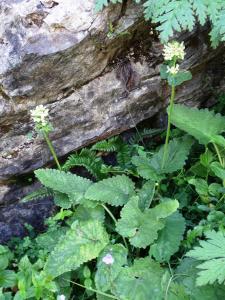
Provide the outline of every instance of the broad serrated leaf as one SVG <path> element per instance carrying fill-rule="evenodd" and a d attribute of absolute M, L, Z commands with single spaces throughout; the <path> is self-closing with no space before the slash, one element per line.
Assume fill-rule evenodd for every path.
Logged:
<path fill-rule="evenodd" d="M 10 270 L 4 270 L 0 271 L 0 287 L 7 288 L 11 288 L 15 286 L 17 281 L 17 277 L 15 272 Z"/>
<path fill-rule="evenodd" d="M 184 82 L 192 79 L 192 76 L 191 72 L 187 71 L 180 71 L 175 75 L 169 74 L 168 78 L 168 82 L 170 86 L 177 86 L 181 85 Z"/>
<path fill-rule="evenodd" d="M 96 220 L 102 223 L 104 222 L 105 216 L 105 211 L 103 207 L 99 205 L 96 205 L 98 206 L 92 208 L 90 207 L 84 207 L 83 205 L 79 205 L 77 209 L 75 211 L 73 216 L 70 221 L 71 223 L 71 220 L 87 221 L 91 219 L 94 220 Z"/>
<path fill-rule="evenodd" d="M 52 251 L 60 239 L 64 237 L 68 229 L 67 227 L 62 227 L 51 230 L 37 236 L 36 241 L 39 247 L 40 247 L 44 250 L 50 252 Z"/>
<path fill-rule="evenodd" d="M 194 185 L 197 193 L 200 195 L 207 196 L 208 194 L 208 185 L 206 180 L 199 178 L 193 178 L 189 180 L 188 179 L 188 183 Z"/>
<path fill-rule="evenodd" d="M 185 220 L 181 214 L 177 212 L 166 218 L 165 223 L 165 227 L 160 231 L 158 235 L 158 239 L 156 240 L 155 244 L 151 245 L 149 254 L 153 256 L 157 261 L 162 262 L 168 262 L 173 254 L 174 254 L 178 251 L 180 244 L 181 240 L 182 240 L 185 228 Z"/>
<path fill-rule="evenodd" d="M 164 147 L 166 146 L 161 147 L 158 153 L 155 153 L 151 159 L 150 163 L 151 165 L 159 174 L 163 174 L 172 173 L 183 168 L 187 159 L 189 153 L 193 143 L 193 139 L 189 136 L 185 136 L 182 138 L 173 139 L 173 140 L 169 142 L 168 146 L 168 150 L 165 162 L 163 168 L 162 165 L 163 158 L 164 152 Z"/>
<path fill-rule="evenodd" d="M 224 168 L 217 162 L 213 162 L 210 166 L 211 170 L 213 171 L 215 175 L 223 180 L 225 180 L 225 168 Z"/>
<path fill-rule="evenodd" d="M 150 180 L 146 182 L 139 191 L 138 193 L 139 201 L 139 207 L 141 211 L 145 211 L 144 210 L 149 208 L 153 199 L 155 191 L 155 182 Z"/>
<path fill-rule="evenodd" d="M 124 237 L 127 237 L 132 245 L 138 248 L 145 248 L 149 245 L 153 243 L 158 236 L 158 231 L 162 229 L 165 225 L 165 218 L 172 214 L 172 213 L 176 211 L 179 205 L 176 200 L 169 200 L 161 203 L 151 209 L 145 210 L 143 213 L 139 208 L 139 197 L 133 197 L 123 208 L 121 212 L 121 217 L 118 221 L 116 227 L 117 232 Z"/>
<path fill-rule="evenodd" d="M 90 220 L 86 222 L 79 222 L 77 221 L 72 224 L 71 229 L 68 230 L 63 240 L 60 240 L 51 253 L 48 258 L 45 266 L 44 271 L 53 278 L 57 277 L 64 273 L 77 269 L 79 266 L 85 262 L 95 259 L 108 243 L 109 239 L 107 234 L 102 224 L 98 221 Z"/>
<path fill-rule="evenodd" d="M 84 194 L 88 188 L 89 187 L 90 187 L 92 183 L 93 182 L 87 179 L 70 173 L 66 173 L 62 171 L 51 169 L 40 169 L 35 171 L 36 176 L 44 186 L 50 188 L 55 191 L 65 194 L 69 195 L 71 201 L 75 204 L 79 203 L 79 201 L 83 198 Z"/>
<path fill-rule="evenodd" d="M 171 120 L 172 124 L 188 133 L 193 136 L 202 144 L 206 145 L 212 140 L 215 135 L 217 135 L 225 130 L 225 118 L 219 114 L 215 114 L 214 112 L 207 109 L 202 109 L 200 110 L 196 108 L 191 108 L 183 105 L 175 104 L 171 116 Z"/>
<path fill-rule="evenodd" d="M 99 256 L 97 266 L 97 270 L 95 276 L 95 282 L 97 289 L 104 292 L 109 291 L 112 289 L 115 280 L 121 271 L 123 266 L 127 265 L 127 250 L 123 245 L 119 244 L 114 244 L 116 245 L 108 245 Z M 112 258 L 112 264 L 106 264 L 103 259 L 109 256 Z"/>
<path fill-rule="evenodd" d="M 72 205 L 73 204 L 71 200 L 70 199 L 67 194 L 65 194 L 58 192 L 54 192 L 54 196 L 53 197 L 55 205 L 65 209 L 69 209 Z"/>
<path fill-rule="evenodd" d="M 194 258 L 203 262 L 196 268 L 203 270 L 198 273 L 198 277 L 196 282 L 198 286 L 215 283 L 217 280 L 221 285 L 225 280 L 225 263 L 224 265 L 225 257 L 225 233 L 221 232 L 210 231 L 205 234 L 208 241 L 199 241 L 200 246 L 195 247 L 195 248 L 187 253 L 186 256 Z"/>
<path fill-rule="evenodd" d="M 184 166 L 193 143 L 193 139 L 189 136 L 184 136 L 186 137 L 174 139 L 169 142 L 167 155 L 163 167 L 162 164 L 164 153 L 164 146 L 162 146 L 158 152 L 154 154 L 151 158 L 140 156 L 134 156 L 132 159 L 132 163 L 137 166 L 137 170 L 140 175 L 141 176 L 146 179 L 150 179 L 156 181 L 162 179 L 162 174 L 172 173 L 180 169 Z"/>
<path fill-rule="evenodd" d="M 90 186 L 85 195 L 86 198 L 97 201 L 100 201 L 104 203 L 107 203 L 114 206 L 118 206 L 126 204 L 130 197 L 135 194 L 134 188 L 134 184 L 130 178 L 124 175 L 118 175 L 98 182 L 93 184 L 94 185 Z"/>
<path fill-rule="evenodd" d="M 135 260 L 133 266 L 123 268 L 119 275 L 114 283 L 114 293 L 119 299 L 140 300 L 145 300 L 149 299 L 160 300 L 164 299 L 166 289 L 169 279 L 169 275 L 167 270 L 160 267 L 160 265 L 152 260 L 148 257 L 137 260 Z"/>

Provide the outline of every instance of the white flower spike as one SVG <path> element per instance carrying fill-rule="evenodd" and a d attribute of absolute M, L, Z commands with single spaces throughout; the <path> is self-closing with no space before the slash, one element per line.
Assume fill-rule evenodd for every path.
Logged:
<path fill-rule="evenodd" d="M 112 255 L 109 253 L 107 254 L 103 257 L 102 262 L 106 264 L 107 265 L 112 265 L 114 263 L 114 259 Z"/>
<path fill-rule="evenodd" d="M 183 60 L 185 55 L 185 47 L 183 42 L 181 43 L 180 43 L 176 41 L 172 41 L 174 42 L 169 42 L 168 44 L 164 46 L 163 55 L 165 60 L 173 60 L 174 56 L 177 59 Z"/>
<path fill-rule="evenodd" d="M 167 66 L 167 73 L 170 73 L 172 75 L 176 75 L 179 71 L 179 65 L 176 65 L 171 67 Z"/>
<path fill-rule="evenodd" d="M 48 123 L 49 122 L 45 119 L 47 118 L 49 114 L 49 110 L 42 105 L 37 106 L 34 110 L 31 110 L 31 116 L 33 120 L 37 125 L 46 126 Z"/>

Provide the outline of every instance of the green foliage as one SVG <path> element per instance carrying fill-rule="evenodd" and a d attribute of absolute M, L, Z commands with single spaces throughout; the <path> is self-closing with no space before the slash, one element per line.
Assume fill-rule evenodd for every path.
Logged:
<path fill-rule="evenodd" d="M 219 134 L 225 130 L 225 118 L 219 114 L 215 114 L 214 112 L 207 109 L 198 110 L 197 108 L 190 108 L 184 105 L 175 104 L 173 110 L 171 117 L 172 124 L 188 133 L 193 136 L 202 144 L 206 145 L 212 141 L 215 136 Z"/>
<path fill-rule="evenodd" d="M 186 136 L 184 138 L 172 140 L 168 145 L 168 154 L 164 164 L 164 166 L 162 166 L 163 155 L 165 146 L 162 146 L 158 152 L 157 152 L 149 159 L 145 156 L 134 156 L 131 161 L 136 165 L 139 175 L 146 179 L 156 180 L 156 181 L 160 179 L 163 174 L 172 173 L 176 171 L 181 169 L 184 165 L 192 145 L 194 141 L 190 137 Z"/>
<path fill-rule="evenodd" d="M 167 270 L 162 269 L 159 264 L 155 262 L 148 257 L 137 260 L 135 260 L 133 266 L 129 267 L 124 267 L 117 278 L 115 285 L 115 293 L 120 299 L 139 300 L 153 299 L 157 300 L 161 300 L 163 299 L 168 281 L 168 275 Z"/>
<path fill-rule="evenodd" d="M 108 243 L 108 236 L 105 230 L 100 222 L 91 220 L 84 222 L 79 222 L 77 221 L 72 224 L 71 228 L 67 231 L 66 235 L 59 240 L 54 249 L 49 256 L 45 265 L 44 270 L 47 274 L 54 278 L 59 276 L 71 270 L 75 270 L 83 263 L 98 257 L 99 254 Z"/>
<path fill-rule="evenodd" d="M 87 189 L 92 183 L 90 180 L 74 175 L 70 173 L 64 173 L 66 172 L 50 169 L 40 169 L 36 171 L 35 170 L 35 174 L 38 179 L 47 187 L 52 189 L 55 191 L 62 193 L 67 194 L 72 202 L 77 203 L 79 203 L 82 199 Z"/>
<path fill-rule="evenodd" d="M 153 243 L 158 236 L 158 231 L 162 229 L 165 225 L 165 218 L 172 214 L 172 213 L 176 211 L 179 205 L 176 200 L 169 200 L 161 203 L 151 209 L 146 209 L 143 213 L 139 208 L 139 201 L 138 197 L 134 197 L 125 205 L 121 212 L 121 219 L 118 221 L 116 229 L 118 233 L 124 237 L 128 237 L 131 244 L 136 247 L 141 248 L 145 248 L 149 245 Z"/>
<path fill-rule="evenodd" d="M 77 166 L 82 166 L 86 168 L 96 179 L 101 179 L 103 178 L 103 174 L 101 172 L 101 168 L 103 164 L 103 162 L 101 158 L 96 156 L 95 152 L 94 152 L 89 149 L 85 148 L 83 149 L 82 149 L 80 153 L 77 153 L 70 155 L 63 167 L 64 172 L 65 171 L 69 171 L 72 167 L 73 168 Z"/>
<path fill-rule="evenodd" d="M 97 271 L 95 275 L 95 282 L 97 289 L 98 289 L 104 292 L 113 290 L 113 288 L 114 282 L 121 271 L 123 266 L 127 265 L 127 249 L 123 246 L 120 244 L 116 244 L 114 245 L 108 245 L 99 256 L 97 266 Z M 113 262 L 112 264 L 108 264 L 104 263 L 104 259 L 107 255 L 111 255 Z"/>
<path fill-rule="evenodd" d="M 100 201 L 104 203 L 107 203 L 114 206 L 118 206 L 126 204 L 129 199 L 134 193 L 134 184 L 130 178 L 124 175 L 119 175 L 114 177 L 106 179 L 103 180 L 93 184 L 93 185 L 89 187 L 85 195 L 86 198 L 91 200 Z"/>
<path fill-rule="evenodd" d="M 212 29 L 210 33 L 211 42 L 214 47 L 218 45 L 220 41 L 225 41 L 225 4 L 223 0 L 205 1 L 207 0 L 145 0 L 143 4 L 146 19 L 152 21 L 152 23 L 158 24 L 157 29 L 160 33 L 161 41 L 166 42 L 174 35 L 174 32 L 180 32 L 186 30 L 192 31 L 197 21 L 203 26 L 209 19 L 212 25 Z M 96 10 L 98 11 L 109 4 L 107 0 L 96 0 Z M 121 3 L 121 0 L 110 0 L 111 3 Z M 137 3 L 142 2 L 139 0 L 133 0 Z"/>
<path fill-rule="evenodd" d="M 198 273 L 198 277 L 196 282 L 198 286 L 205 285 L 209 283 L 211 284 L 217 281 L 221 284 L 225 281 L 225 267 L 224 263 L 225 255 L 225 234 L 220 231 L 218 232 L 213 231 L 205 233 L 207 241 L 200 241 L 200 246 L 195 248 L 187 253 L 186 255 L 204 262 L 197 266 L 197 268 L 202 270 Z"/>
<path fill-rule="evenodd" d="M 185 228 L 185 220 L 182 216 L 182 215 L 177 212 L 175 212 L 167 218 L 166 218 L 165 222 L 165 226 L 159 233 L 158 238 L 155 243 L 151 246 L 150 251 L 150 255 L 152 255 L 157 261 L 162 262 L 166 261 L 167 262 L 170 260 L 171 256 L 177 252 L 179 248 L 181 240 L 183 239 L 183 236 Z"/>

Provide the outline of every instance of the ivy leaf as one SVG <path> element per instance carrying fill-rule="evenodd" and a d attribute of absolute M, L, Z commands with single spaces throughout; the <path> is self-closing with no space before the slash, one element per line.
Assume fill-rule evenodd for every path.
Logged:
<path fill-rule="evenodd" d="M 200 144 L 206 145 L 212 140 L 215 135 L 217 135 L 225 130 L 225 118 L 219 114 L 215 114 L 214 112 L 207 109 L 202 109 L 200 110 L 196 108 L 190 108 L 184 105 L 175 104 L 171 116 L 171 120 L 172 124 L 188 133 L 193 136 L 198 140 Z"/>
<path fill-rule="evenodd" d="M 180 243 L 183 238 L 183 236 L 185 228 L 185 220 L 181 214 L 177 212 L 176 212 L 166 218 L 165 222 L 165 226 L 159 233 L 158 238 L 155 243 L 150 247 L 150 251 L 149 254 L 154 256 L 155 259 L 160 262 L 168 262 L 173 254 L 174 254 L 178 251 Z"/>
<path fill-rule="evenodd" d="M 224 265 L 225 257 L 225 234 L 221 231 L 217 232 L 213 231 L 210 231 L 205 234 L 207 241 L 199 241 L 200 246 L 195 247 L 195 248 L 187 253 L 186 256 L 194 258 L 204 262 L 197 266 L 197 268 L 202 270 L 198 273 L 198 277 L 196 282 L 197 286 L 200 286 L 208 284 L 214 284 L 217 280 L 220 285 L 225 281 L 225 263 Z"/>
<path fill-rule="evenodd" d="M 161 268 L 159 264 L 155 262 L 148 257 L 137 260 L 135 260 L 133 266 L 129 267 L 124 267 L 114 283 L 115 285 L 115 290 L 114 294 L 120 299 L 139 300 L 145 300 L 149 299 L 160 300 L 164 299 L 165 292 L 167 284 L 169 279 L 169 275 L 167 270 Z"/>
<path fill-rule="evenodd" d="M 50 188 L 55 191 L 65 194 L 69 195 L 71 201 L 76 204 L 79 203 L 82 198 L 83 198 L 84 194 L 88 188 L 92 183 L 91 181 L 85 178 L 69 173 L 70 172 L 66 173 L 65 172 L 53 169 L 39 169 L 34 172 L 36 176 L 44 186 Z"/>
<path fill-rule="evenodd" d="M 85 195 L 86 198 L 97 201 L 100 201 L 104 203 L 107 203 L 114 206 L 118 206 L 126 204 L 129 198 L 135 193 L 134 188 L 134 184 L 130 178 L 124 175 L 118 175 L 98 182 L 93 184 L 94 185 L 90 186 Z"/>
<path fill-rule="evenodd" d="M 51 253 L 48 258 L 45 266 L 44 271 L 53 278 L 55 278 L 65 273 L 76 269 L 85 262 L 95 259 L 108 243 L 109 239 L 107 234 L 103 226 L 99 221 L 94 220 L 90 220 L 86 222 L 79 222 L 77 221 L 72 224 L 71 229 L 69 229 L 63 239 L 60 239 L 54 249 Z"/>
<path fill-rule="evenodd" d="M 152 243 L 158 236 L 158 231 L 162 229 L 165 225 L 165 218 L 167 217 L 177 210 L 179 205 L 177 200 L 169 200 L 161 203 L 151 209 L 145 210 L 143 213 L 139 208 L 139 197 L 133 197 L 123 208 L 121 212 L 121 218 L 118 220 L 116 228 L 117 232 L 124 237 L 128 237 L 131 244 L 136 247 L 141 248 L 145 248 Z"/>
<path fill-rule="evenodd" d="M 116 245 L 108 245 L 99 256 L 97 266 L 97 270 L 95 276 L 95 282 L 97 289 L 102 291 L 104 292 L 109 291 L 112 289 L 114 280 L 116 279 L 118 275 L 121 271 L 123 266 L 127 265 L 127 250 L 123 245 L 119 244 L 114 244 Z M 112 264 L 108 264 L 104 263 L 104 259 L 107 255 L 111 255 L 113 259 L 113 263 Z"/>
<path fill-rule="evenodd" d="M 141 211 L 145 211 L 144 210 L 149 208 L 153 199 L 155 191 L 155 182 L 150 180 L 146 182 L 139 191 L 138 193 L 139 199 L 139 207 Z"/>

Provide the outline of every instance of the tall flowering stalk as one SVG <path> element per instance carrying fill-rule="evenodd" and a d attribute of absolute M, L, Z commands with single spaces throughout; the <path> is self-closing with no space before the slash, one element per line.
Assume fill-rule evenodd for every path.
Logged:
<path fill-rule="evenodd" d="M 59 170 L 61 170 L 61 167 L 59 162 L 55 151 L 50 139 L 48 135 L 53 129 L 48 119 L 49 117 L 49 110 L 42 105 L 38 105 L 34 110 L 31 110 L 31 117 L 33 120 L 35 124 L 35 128 L 37 132 L 43 134 L 44 137 L 51 153 L 54 159 Z"/>
<path fill-rule="evenodd" d="M 164 167 L 167 159 L 168 153 L 168 145 L 170 136 L 171 128 L 171 116 L 176 93 L 176 87 L 185 81 L 191 79 L 191 73 L 187 71 L 181 71 L 180 66 L 178 62 L 184 59 L 185 53 L 185 49 L 184 42 L 180 43 L 176 41 L 173 41 L 164 46 L 163 54 L 165 62 L 161 67 L 161 75 L 162 79 L 167 79 L 168 83 L 171 87 L 171 95 L 169 103 L 168 112 L 168 120 L 166 136 L 162 164 L 162 168 Z"/>

